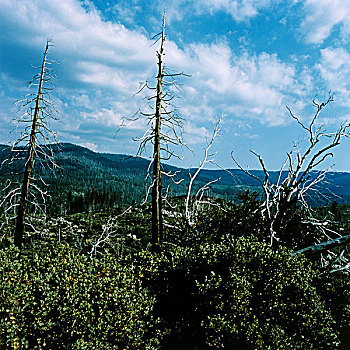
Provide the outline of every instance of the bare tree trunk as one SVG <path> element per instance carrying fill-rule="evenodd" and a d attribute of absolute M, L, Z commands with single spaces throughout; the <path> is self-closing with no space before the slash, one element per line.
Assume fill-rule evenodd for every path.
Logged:
<path fill-rule="evenodd" d="M 164 13 L 161 40 L 161 45 L 159 51 L 157 52 L 158 62 L 157 88 L 156 93 L 156 109 L 155 116 L 154 139 L 153 164 L 152 198 L 152 242 L 153 248 L 157 250 L 159 248 L 159 244 L 162 238 L 162 219 L 161 204 L 162 198 L 161 193 L 162 189 L 161 180 L 161 172 L 160 163 L 161 159 L 160 155 L 161 149 L 161 126 L 162 104 L 162 92 L 163 70 L 164 43 L 165 41 L 165 15 Z"/>
<path fill-rule="evenodd" d="M 172 150 L 172 146 L 184 145 L 182 138 L 182 129 L 183 125 L 181 116 L 178 115 L 177 110 L 172 101 L 176 98 L 170 88 L 171 87 L 178 89 L 175 79 L 176 76 L 188 76 L 183 73 L 172 73 L 168 71 L 163 63 L 164 55 L 164 44 L 166 39 L 165 30 L 165 9 L 164 13 L 161 32 L 155 35 L 152 39 L 155 39 L 155 43 L 160 42 L 160 48 L 156 51 L 158 70 L 155 87 L 149 85 L 147 81 L 142 84 L 137 94 L 141 93 L 145 89 L 152 91 L 152 95 L 147 97 L 148 101 L 155 100 L 155 107 L 147 106 L 151 109 L 149 113 L 145 113 L 140 110 L 131 118 L 126 119 L 133 122 L 142 117 L 147 117 L 150 128 L 143 134 L 143 137 L 133 139 L 140 142 L 136 157 L 141 157 L 141 154 L 145 151 L 148 144 L 152 144 L 153 152 L 151 156 L 146 158 L 151 159 L 149 171 L 153 165 L 152 175 L 148 170 L 147 179 L 152 178 L 151 184 L 147 187 L 147 191 L 145 201 L 147 201 L 150 193 L 152 198 L 152 238 L 151 243 L 153 251 L 160 251 L 161 245 L 163 238 L 162 205 L 166 198 L 167 191 L 163 190 L 161 179 L 162 174 L 176 184 L 180 183 L 183 179 L 179 181 L 175 179 L 177 172 L 165 172 L 161 167 L 161 161 L 175 157 L 181 160 L 182 158 Z"/>
<path fill-rule="evenodd" d="M 317 244 L 301 249 L 292 253 L 292 256 L 302 254 L 306 252 L 311 251 L 315 252 L 318 251 L 322 251 L 336 247 L 338 247 L 346 245 L 350 242 L 350 234 L 331 240 L 330 240 Z"/>
<path fill-rule="evenodd" d="M 41 68 L 41 72 L 37 96 L 36 97 L 35 108 L 33 118 L 29 145 L 27 158 L 26 159 L 24 175 L 22 184 L 20 201 L 17 215 L 16 226 L 14 237 L 14 244 L 19 247 L 21 247 L 24 231 L 25 217 L 28 205 L 28 197 L 30 180 L 33 164 L 34 158 L 34 154 L 36 143 L 36 133 L 39 113 L 40 111 L 40 102 L 41 100 L 43 83 L 45 75 L 45 69 L 47 52 L 49 47 L 49 42 L 47 42 L 45 50 L 42 64 Z"/>

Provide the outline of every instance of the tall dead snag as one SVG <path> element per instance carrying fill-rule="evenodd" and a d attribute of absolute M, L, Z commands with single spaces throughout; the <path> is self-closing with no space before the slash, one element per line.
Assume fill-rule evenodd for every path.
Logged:
<path fill-rule="evenodd" d="M 306 213 L 304 223 L 311 225 L 321 232 L 326 242 L 315 242 L 315 248 L 308 247 L 307 249 L 298 250 L 296 254 L 312 250 L 327 250 L 326 254 L 327 258 L 322 259 L 324 268 L 329 264 L 333 266 L 336 260 L 340 270 L 344 266 L 350 267 L 349 260 L 344 253 L 344 250 L 338 254 L 328 250 L 330 247 L 341 246 L 349 241 L 347 236 L 342 238 L 341 234 L 333 230 L 327 221 L 317 218 L 314 211 L 307 198 L 311 194 L 325 195 L 318 190 L 317 185 L 324 181 L 329 168 L 321 171 L 316 169 L 327 159 L 333 156 L 333 149 L 340 144 L 342 138 L 350 136 L 350 123 L 341 124 L 336 132 L 326 132 L 323 126 L 316 126 L 317 120 L 323 108 L 333 101 L 333 95 L 329 94 L 328 100 L 319 104 L 314 98 L 312 102 L 316 110 L 309 125 L 304 124 L 299 118 L 295 116 L 289 107 L 287 107 L 290 114 L 307 134 L 304 143 L 299 142 L 294 144 L 279 172 L 278 181 L 272 181 L 262 157 L 254 151 L 250 152 L 257 157 L 264 174 L 262 179 L 242 167 L 231 153 L 232 158 L 236 165 L 248 175 L 260 182 L 264 196 L 262 207 L 262 213 L 270 225 L 270 242 L 272 246 L 279 241 L 282 245 L 284 240 L 283 223 L 288 216 L 288 212 L 298 205 Z M 305 144 L 304 149 L 299 150 Z"/>
<path fill-rule="evenodd" d="M 162 113 L 162 87 L 164 75 L 163 59 L 164 57 L 165 27 L 165 14 L 164 12 L 162 29 L 160 41 L 161 41 L 160 48 L 157 52 L 158 66 L 156 97 L 155 122 L 154 131 L 153 167 L 152 190 L 152 242 L 154 246 L 158 245 L 162 238 L 161 194 L 162 190 L 161 179 L 161 157 L 160 153 L 161 149 L 161 135 Z"/>
<path fill-rule="evenodd" d="M 45 201 L 45 193 L 35 182 L 32 173 L 36 156 L 40 157 L 41 161 L 47 161 L 53 165 L 52 154 L 48 144 L 52 139 L 56 141 L 56 134 L 48 127 L 48 119 L 56 119 L 52 113 L 56 111 L 49 99 L 51 93 L 54 89 L 51 84 L 54 77 L 52 69 L 48 66 L 52 63 L 47 58 L 48 52 L 51 45 L 48 39 L 43 55 L 43 59 L 40 67 L 40 72 L 35 75 L 29 85 L 38 87 L 37 92 L 28 96 L 25 100 L 19 101 L 21 106 L 25 108 L 25 113 L 19 118 L 15 120 L 18 124 L 24 124 L 24 130 L 21 135 L 13 144 L 12 148 L 13 158 L 8 162 L 13 163 L 20 160 L 24 160 L 23 180 L 18 189 L 16 188 L 8 193 L 19 195 L 19 200 L 11 203 L 9 209 L 16 209 L 16 223 L 14 235 L 14 244 L 21 248 L 25 227 L 25 221 L 29 203 L 35 208 L 39 205 L 35 199 L 38 195 L 34 195 L 30 199 L 30 188 L 32 187 L 39 192 L 40 197 Z"/>
<path fill-rule="evenodd" d="M 144 157 L 151 160 L 151 165 L 153 168 L 151 185 L 147 193 L 147 198 L 150 191 L 152 198 L 152 245 L 154 250 L 159 250 L 162 239 L 162 204 L 163 200 L 162 195 L 163 191 L 162 186 L 161 175 L 169 177 L 174 181 L 176 174 L 162 171 L 162 160 L 168 160 L 172 157 L 181 158 L 173 151 L 171 146 L 179 145 L 183 145 L 182 136 L 182 118 L 178 115 L 176 107 L 171 103 L 176 96 L 171 92 L 171 88 L 179 89 L 174 79 L 176 76 L 187 75 L 183 73 L 172 73 L 168 71 L 164 63 L 164 45 L 166 40 L 165 27 L 165 10 L 162 25 L 162 31 L 152 38 L 160 42 L 160 47 L 156 52 L 158 69 L 156 78 L 157 82 L 156 87 L 150 87 L 147 81 L 143 84 L 137 94 L 146 89 L 153 91 L 153 95 L 146 98 L 149 102 L 155 99 L 155 106 L 147 105 L 151 112 L 147 113 L 140 110 L 129 120 L 135 121 L 142 117 L 146 117 L 151 128 L 145 132 L 144 137 L 134 139 L 140 143 L 137 155 L 141 157 L 150 142 L 153 146 L 153 155 L 150 157 Z"/>

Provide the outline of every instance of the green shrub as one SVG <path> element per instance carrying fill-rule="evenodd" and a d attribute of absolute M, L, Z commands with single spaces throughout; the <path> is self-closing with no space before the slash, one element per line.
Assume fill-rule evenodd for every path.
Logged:
<path fill-rule="evenodd" d="M 64 245 L 57 245 L 46 251 L 33 251 L 30 255 L 20 257 L 18 251 L 12 247 L 0 251 L 0 338 L 5 349 L 156 349 L 159 335 L 156 329 L 157 322 L 153 317 L 152 310 L 155 301 L 140 284 L 140 276 L 133 266 L 122 266 L 119 261 L 111 256 L 106 256 L 105 261 L 89 261 L 72 249 Z"/>
<path fill-rule="evenodd" d="M 144 284 L 154 292 L 158 300 L 155 310 L 170 333 L 163 344 L 162 349 L 192 349 L 196 347 L 200 349 L 236 349 L 240 346 L 244 349 L 336 349 L 339 343 L 331 314 L 318 294 L 314 285 L 313 272 L 306 260 L 290 256 L 290 251 L 283 249 L 273 250 L 266 244 L 259 242 L 253 238 L 225 239 L 216 244 L 207 243 L 195 248 L 174 248 L 171 253 L 164 257 L 142 253 L 140 257 L 142 265 L 147 266 Z"/>
<path fill-rule="evenodd" d="M 209 242 L 186 248 L 176 247 L 157 255 L 144 251 L 123 260 L 107 255 L 104 260 L 88 260 L 66 245 L 57 245 L 42 251 L 33 251 L 25 256 L 19 256 L 19 252 L 11 246 L 0 251 L 0 349 L 132 349 L 247 349 L 337 349 L 339 345 L 338 336 L 330 310 L 335 299 L 331 279 L 324 294 L 328 299 L 327 305 L 323 302 L 315 285 L 314 271 L 306 259 L 290 256 L 290 251 L 283 248 L 272 250 L 268 245 L 250 237 L 232 239 L 223 237 L 218 243 Z"/>
<path fill-rule="evenodd" d="M 175 229 L 167 228 L 166 235 L 166 239 L 171 242 L 185 246 L 212 242 L 217 243 L 225 236 L 237 237 L 253 235 L 261 241 L 270 243 L 271 239 L 270 233 L 271 223 L 266 214 L 262 214 L 262 207 L 261 194 L 256 192 L 244 191 L 237 195 L 236 202 L 229 202 L 218 199 L 215 200 L 215 205 L 209 205 L 204 211 L 198 211 L 193 224 L 190 226 L 180 222 L 177 216 L 172 218 L 167 218 Z M 293 250 L 297 250 L 314 244 L 322 239 L 322 235 L 313 225 L 305 223 L 307 215 L 297 204 L 295 201 L 284 206 L 274 223 L 274 227 L 276 234 L 281 240 L 274 244 L 283 246 Z M 183 229 L 176 229 L 181 226 Z"/>
<path fill-rule="evenodd" d="M 319 275 L 316 280 L 316 284 L 323 300 L 325 300 L 327 307 L 332 310 L 332 314 L 336 321 L 337 327 L 340 331 L 341 339 L 341 349 L 350 349 L 350 283 L 349 274 L 339 272 L 330 274 L 330 273 Z"/>
<path fill-rule="evenodd" d="M 225 236 L 239 237 L 243 235 L 253 235 L 264 241 L 269 239 L 269 224 L 264 218 L 261 213 L 261 206 L 260 195 L 255 192 L 246 191 L 237 195 L 237 203 L 227 201 L 220 199 L 214 199 L 213 205 L 209 205 L 203 210 L 199 210 L 194 217 L 192 225 L 188 225 L 187 220 L 182 215 L 177 215 L 166 217 L 166 221 L 170 223 L 170 227 L 166 227 L 165 234 L 166 241 L 172 242 L 178 245 L 187 246 L 199 245 L 205 242 L 212 242 L 217 243 Z M 184 213 L 185 208 L 181 207 L 181 203 L 175 203 L 177 211 Z"/>

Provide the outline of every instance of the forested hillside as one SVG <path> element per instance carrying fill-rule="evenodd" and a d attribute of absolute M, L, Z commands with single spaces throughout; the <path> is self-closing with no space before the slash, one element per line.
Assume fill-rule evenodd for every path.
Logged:
<path fill-rule="evenodd" d="M 87 211 L 91 205 L 96 205 L 94 209 L 128 205 L 144 200 L 150 180 L 146 181 L 149 161 L 141 158 L 115 154 L 97 153 L 83 147 L 66 143 L 62 143 L 57 146 L 53 146 L 54 158 L 57 167 L 52 171 L 46 167 L 42 166 L 40 159 L 37 160 L 36 168 L 47 184 L 49 193 L 54 200 L 48 202 L 49 213 L 56 214 L 71 212 Z M 203 169 L 199 174 L 195 185 L 194 191 L 207 183 L 218 180 L 210 186 L 207 195 L 214 197 L 218 197 L 228 200 L 234 200 L 238 192 L 248 190 L 260 192 L 261 188 L 258 181 L 238 169 L 218 170 L 211 170 Z M 334 200 L 339 204 L 350 204 L 350 173 L 328 172 L 324 182 L 319 186 L 319 190 L 325 197 L 318 195 L 310 196 L 310 203 L 314 206 L 330 205 Z M 193 174 L 197 169 L 184 169 L 165 164 L 163 168 L 166 172 L 170 171 L 177 172 L 176 180 L 185 179 L 181 184 L 175 185 L 165 177 L 164 186 L 170 187 L 169 196 L 184 195 L 188 192 L 189 173 Z M 0 145 L 0 162 L 8 158 L 11 151 L 10 146 Z M 0 171 L 3 185 L 10 172 L 9 167 L 1 166 Z M 264 174 L 262 170 L 256 170 L 251 172 L 258 177 L 263 178 Z M 278 172 L 271 172 L 271 181 L 277 181 Z M 317 177 L 317 171 L 313 176 Z"/>

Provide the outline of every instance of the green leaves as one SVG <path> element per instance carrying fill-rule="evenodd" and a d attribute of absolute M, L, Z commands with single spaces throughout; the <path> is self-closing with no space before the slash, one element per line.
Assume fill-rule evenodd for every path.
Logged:
<path fill-rule="evenodd" d="M 233 204 L 226 212 L 215 209 L 211 210 L 207 219 L 194 227 L 191 239 L 184 238 L 179 244 L 166 245 L 161 255 L 141 250 L 141 245 L 118 258 L 107 253 L 100 259 L 89 259 L 67 245 L 57 245 L 48 243 L 40 250 L 26 250 L 20 257 L 18 250 L 12 247 L 0 250 L 0 348 L 25 349 L 163 349 L 172 346 L 177 349 L 193 348 L 216 349 L 230 348 L 277 349 L 337 349 L 339 344 L 339 330 L 349 325 L 349 306 L 348 279 L 333 275 L 316 277 L 313 263 L 301 257 L 292 257 L 289 250 L 285 248 L 272 249 L 268 244 L 262 242 L 264 234 L 262 218 L 256 212 L 256 202 L 247 208 L 250 217 L 244 219 L 245 210 Z M 140 237 L 147 231 L 141 223 L 137 228 Z M 174 228 L 174 239 L 185 233 Z M 230 227 L 238 221 L 238 227 Z M 247 227 L 247 231 L 243 232 L 242 226 Z M 256 232 L 260 238 L 253 237 Z"/>
<path fill-rule="evenodd" d="M 145 335 L 155 327 L 158 321 L 150 316 L 155 301 L 139 283 L 139 277 L 132 268 L 121 265 L 117 259 L 111 256 L 106 256 L 105 260 L 91 262 L 66 245 L 58 245 L 44 251 L 34 252 L 27 257 L 16 258 L 17 251 L 13 247 L 0 251 L 0 290 L 0 344 L 8 348 L 16 348 L 15 343 L 21 342 L 20 349 L 132 349 L 151 349 L 158 342 L 157 337 L 150 337 Z"/>
<path fill-rule="evenodd" d="M 157 302 L 155 309 L 170 334 L 166 338 L 166 342 L 177 344 L 177 348 L 184 348 L 188 345 L 213 349 L 234 348 L 239 347 L 257 349 L 336 349 L 339 344 L 338 337 L 335 333 L 333 318 L 315 287 L 313 270 L 307 260 L 291 257 L 289 250 L 282 248 L 276 250 L 252 237 L 247 238 L 223 238 L 217 243 L 206 243 L 190 248 L 173 248 L 168 254 L 171 258 L 141 253 L 138 259 L 146 271 L 144 283 L 155 294 Z"/>

